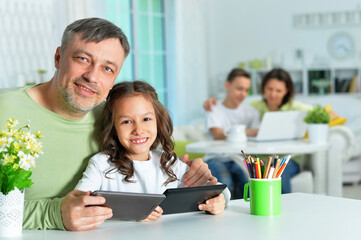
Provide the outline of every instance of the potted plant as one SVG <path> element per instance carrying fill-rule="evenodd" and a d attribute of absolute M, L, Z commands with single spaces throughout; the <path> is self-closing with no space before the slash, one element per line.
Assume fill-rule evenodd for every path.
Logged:
<path fill-rule="evenodd" d="M 18 129 L 14 128 L 20 123 L 16 120 L 10 119 L 6 121 L 5 130 L 0 130 L 0 237 L 12 237 L 21 235 L 22 231 L 22 225 L 24 201 L 24 189 L 30 187 L 33 183 L 30 178 L 31 174 L 32 174 L 31 169 L 35 167 L 35 161 L 42 153 L 42 144 L 37 140 L 43 137 L 40 131 L 32 132 L 29 124 Z"/>
<path fill-rule="evenodd" d="M 331 118 L 329 114 L 322 106 L 318 105 L 316 105 L 313 109 L 308 111 L 304 119 L 304 120 L 308 125 L 308 133 L 309 141 L 315 143 L 323 143 L 327 142 L 329 123 L 331 120 Z"/>

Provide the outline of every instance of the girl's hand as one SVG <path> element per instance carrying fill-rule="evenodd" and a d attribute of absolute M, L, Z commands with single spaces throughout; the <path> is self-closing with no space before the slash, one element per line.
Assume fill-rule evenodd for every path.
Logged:
<path fill-rule="evenodd" d="M 205 204 L 201 204 L 197 206 L 201 210 L 207 211 L 208 212 L 214 215 L 218 215 L 223 213 L 225 206 L 225 202 L 224 195 L 221 193 L 220 195 L 211 199 L 207 200 Z"/>
<path fill-rule="evenodd" d="M 162 208 L 159 206 L 157 206 L 155 210 L 145 219 L 138 222 L 147 222 L 154 221 L 161 217 L 163 212 Z"/>

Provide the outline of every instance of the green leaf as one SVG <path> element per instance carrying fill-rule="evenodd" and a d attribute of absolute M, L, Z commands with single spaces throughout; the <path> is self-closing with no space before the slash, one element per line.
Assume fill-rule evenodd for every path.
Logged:
<path fill-rule="evenodd" d="M 31 171 L 21 170 L 14 182 L 14 187 L 16 187 L 21 190 L 22 189 L 30 187 L 33 183 L 30 179 L 29 179 L 32 173 Z"/>
<path fill-rule="evenodd" d="M 307 114 L 304 119 L 304 122 L 311 124 L 314 123 L 326 124 L 330 122 L 331 120 L 331 118 L 329 114 L 322 106 L 318 105 L 316 105 L 313 109 L 308 111 Z"/>

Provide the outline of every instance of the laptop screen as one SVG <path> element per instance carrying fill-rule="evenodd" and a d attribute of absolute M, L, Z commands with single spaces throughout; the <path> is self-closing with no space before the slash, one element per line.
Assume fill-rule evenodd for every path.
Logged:
<path fill-rule="evenodd" d="M 265 113 L 259 128 L 258 135 L 254 138 L 248 137 L 249 140 L 263 141 L 282 140 L 287 140 L 303 138 L 305 134 L 307 126 L 303 119 L 306 115 L 306 111 L 278 111 L 276 112 L 269 112 Z"/>

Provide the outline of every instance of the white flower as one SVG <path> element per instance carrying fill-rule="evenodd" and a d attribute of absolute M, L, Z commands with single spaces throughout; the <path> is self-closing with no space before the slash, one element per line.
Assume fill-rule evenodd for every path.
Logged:
<path fill-rule="evenodd" d="M 6 138 L 5 142 L 5 146 L 8 147 L 10 147 L 11 143 L 15 140 L 11 137 L 7 138 Z"/>
<path fill-rule="evenodd" d="M 0 152 L 7 152 L 7 149 L 5 145 L 0 145 Z"/>
<path fill-rule="evenodd" d="M 19 150 L 18 157 L 20 158 L 19 162 L 20 168 L 25 169 L 23 170 L 28 170 L 34 167 L 35 167 L 35 158 L 29 154 L 25 154 L 24 152 L 20 151 Z"/>

